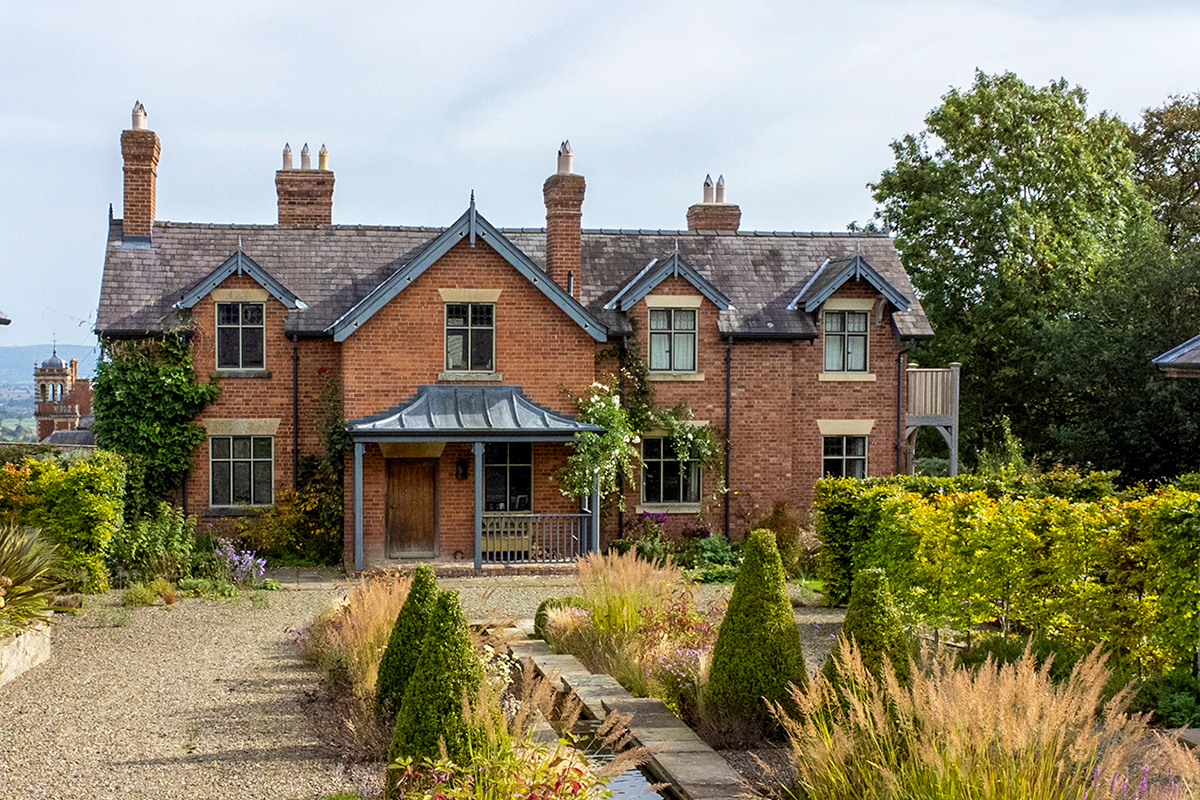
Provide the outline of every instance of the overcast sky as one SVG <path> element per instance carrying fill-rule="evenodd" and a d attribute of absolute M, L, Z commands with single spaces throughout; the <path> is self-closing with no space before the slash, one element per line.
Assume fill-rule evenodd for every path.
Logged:
<path fill-rule="evenodd" d="M 587 178 L 584 227 L 682 228 L 687 206 L 700 200 L 704 174 L 725 174 L 730 201 L 741 205 L 743 230 L 844 230 L 848 221 L 869 219 L 875 207 L 866 185 L 891 164 L 890 141 L 922 127 L 922 120 L 950 87 L 969 87 L 976 68 L 992 73 L 1010 70 L 1037 86 L 1062 77 L 1088 90 L 1090 113 L 1108 110 L 1130 121 L 1173 94 L 1200 90 L 1200 8 L 1169 2 L 700 2 L 278 3 L 274 2 L 76 2 L 0 0 L 0 156 L 6 163 L 0 195 L 0 308 L 14 323 L 0 329 L 0 344 L 92 343 L 110 202 L 121 217 L 122 173 L 119 139 L 139 99 L 162 143 L 156 218 L 173 221 L 275 223 L 274 177 L 285 141 L 294 148 L 328 146 L 336 179 L 333 216 L 335 224 L 448 225 L 463 211 L 474 188 L 481 213 L 498 226 L 542 226 L 541 182 L 554 171 L 558 142 L 571 139 L 577 171 Z"/>

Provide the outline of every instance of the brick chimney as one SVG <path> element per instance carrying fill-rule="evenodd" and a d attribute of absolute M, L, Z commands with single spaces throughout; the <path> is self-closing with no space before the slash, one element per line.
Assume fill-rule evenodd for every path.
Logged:
<path fill-rule="evenodd" d="M 703 203 L 692 205 L 687 211 L 687 228 L 692 231 L 735 231 L 739 230 L 741 213 L 738 205 L 726 203 L 726 189 L 724 179 L 720 176 L 714 190 L 710 174 L 704 181 Z"/>
<path fill-rule="evenodd" d="M 292 152 L 289 145 L 285 145 L 282 168 L 276 172 L 276 184 L 278 200 L 278 224 L 301 227 L 314 227 L 332 224 L 332 199 L 334 188 L 334 173 L 328 169 L 328 152 L 323 144 L 319 155 L 318 170 L 311 169 L 311 156 L 307 143 L 301 151 L 301 169 L 295 170 L 292 166 Z"/>
<path fill-rule="evenodd" d="M 573 173 L 573 155 L 569 141 L 564 141 L 558 153 L 558 172 L 545 180 L 543 193 L 546 210 L 546 272 L 548 277 L 570 292 L 576 300 L 580 300 L 581 272 L 581 219 L 585 188 L 584 177 Z"/>
<path fill-rule="evenodd" d="M 122 133 L 121 140 L 124 170 L 123 236 L 150 237 L 155 214 L 156 190 L 156 172 L 160 154 L 160 142 L 155 133 L 147 129 L 147 119 L 145 110 L 141 102 L 136 102 L 132 112 L 132 128 Z"/>

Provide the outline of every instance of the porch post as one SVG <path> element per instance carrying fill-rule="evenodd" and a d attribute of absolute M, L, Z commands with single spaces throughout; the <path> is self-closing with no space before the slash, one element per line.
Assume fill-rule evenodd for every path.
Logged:
<path fill-rule="evenodd" d="M 483 442 L 473 442 L 474 466 L 474 509 L 475 569 L 479 571 L 482 567 L 482 547 L 483 539 L 482 535 L 483 523 L 484 480 L 483 463 L 484 446 Z"/>
<path fill-rule="evenodd" d="M 593 553 L 599 553 L 600 490 L 600 477 L 598 473 L 595 478 L 591 502 L 591 538 L 589 551 Z"/>
<path fill-rule="evenodd" d="M 353 466 L 354 474 L 353 497 L 354 521 L 354 542 L 355 570 L 360 573 L 363 569 L 364 554 L 363 539 L 363 479 L 362 475 L 363 463 L 363 457 L 365 446 L 362 442 L 354 442 L 354 461 Z"/>

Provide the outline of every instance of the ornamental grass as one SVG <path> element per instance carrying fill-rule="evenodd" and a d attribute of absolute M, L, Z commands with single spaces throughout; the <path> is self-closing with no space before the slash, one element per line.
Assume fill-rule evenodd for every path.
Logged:
<path fill-rule="evenodd" d="M 1127 715 L 1128 688 L 1106 702 L 1104 689 L 1110 674 L 1098 651 L 1080 661 L 1067 680 L 1056 684 L 1050 677 L 1050 664 L 1039 666 L 1029 650 L 1016 663 L 1000 666 L 990 660 L 976 670 L 957 666 L 949 654 L 926 651 L 912 667 L 911 684 L 902 686 L 886 658 L 879 678 L 871 673 L 853 641 L 843 640 L 837 652 L 839 683 L 835 686 L 824 675 L 790 690 L 796 712 L 773 703 L 773 710 L 790 740 L 798 782 L 794 795 L 815 800 L 985 798 L 992 800 L 1082 800 L 1101 797 L 1190 797 L 1200 785 L 1200 762 L 1170 736 L 1147 730 L 1145 715 Z"/>

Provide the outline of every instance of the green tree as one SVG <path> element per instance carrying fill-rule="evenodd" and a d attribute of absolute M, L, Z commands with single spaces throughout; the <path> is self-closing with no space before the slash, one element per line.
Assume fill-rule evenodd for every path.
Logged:
<path fill-rule="evenodd" d="M 1150 213 L 1133 180 L 1133 156 L 1127 147 L 1128 129 L 1121 121 L 1106 114 L 1088 117 L 1084 90 L 1061 81 L 1033 88 L 1011 73 L 990 76 L 979 71 L 970 90 L 952 89 L 925 119 L 926 129 L 891 143 L 896 164 L 871 186 L 880 208 L 876 215 L 894 234 L 898 250 L 937 334 L 933 340 L 914 349 L 913 358 L 932 364 L 958 360 L 964 364 L 962 391 L 965 455 L 970 455 L 985 422 L 1005 414 L 1034 456 L 1046 453 L 1053 443 L 1047 432 L 1062 420 L 1057 376 L 1039 371 L 1044 326 L 1075 309 L 1079 294 L 1090 284 L 1098 264 L 1119 249 L 1129 223 Z"/>
<path fill-rule="evenodd" d="M 1161 227 L 1151 222 L 1132 234 L 1121 253 L 1098 267 L 1096 281 L 1081 295 L 1077 311 L 1047 325 L 1042 370 L 1059 377 L 1064 418 L 1052 429 L 1057 454 L 1068 463 L 1108 470 L 1120 470 L 1124 482 L 1133 482 L 1200 470 L 1200 381 L 1168 378 L 1151 363 L 1151 359 L 1200 333 L 1200 251 L 1193 247 L 1173 253 L 1164 243 Z"/>
<path fill-rule="evenodd" d="M 1166 242 L 1172 247 L 1200 242 L 1200 93 L 1171 96 L 1162 107 L 1146 109 L 1140 122 L 1131 133 L 1130 146 L 1135 155 L 1135 169 L 1137 178 L 1153 207 L 1155 218 L 1164 226 Z"/>
<path fill-rule="evenodd" d="M 94 383 L 93 409 L 95 414 L 94 431 L 99 445 L 123 455 L 129 463 L 131 476 L 141 475 L 140 486 L 130 486 L 129 515 L 138 516 L 148 512 L 156 501 L 164 498 L 180 485 L 192 467 L 192 453 L 205 439 L 205 429 L 194 422 L 197 415 L 219 395 L 219 387 L 213 382 L 197 383 L 187 340 L 173 331 L 156 340 L 110 341 L 105 343 Z"/>

